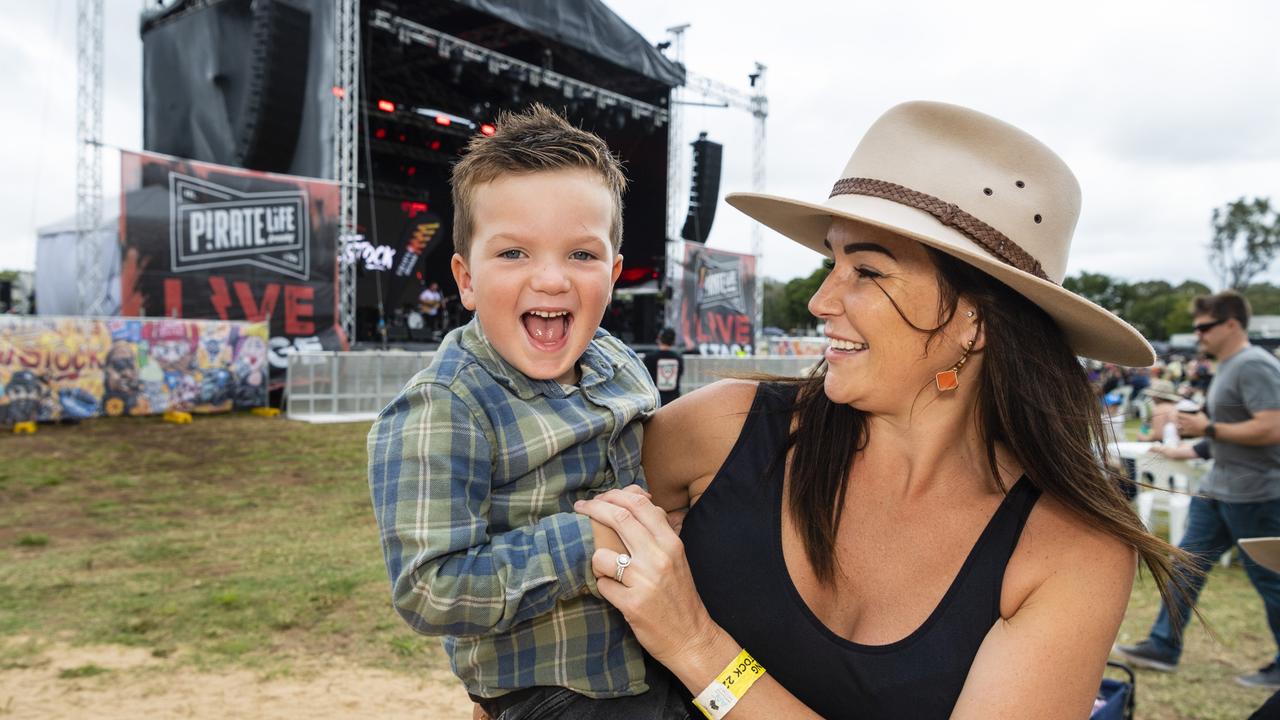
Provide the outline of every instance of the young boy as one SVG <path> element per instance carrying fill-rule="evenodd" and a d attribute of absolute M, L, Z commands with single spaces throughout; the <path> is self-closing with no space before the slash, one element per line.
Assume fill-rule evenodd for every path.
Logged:
<path fill-rule="evenodd" d="M 662 672 L 651 672 L 648 693 L 644 655 L 621 615 L 600 597 L 589 561 L 597 545 L 625 550 L 616 533 L 572 511 L 574 502 L 606 490 L 641 483 L 641 421 L 653 412 L 658 397 L 645 368 L 629 348 L 598 328 L 620 270 L 622 170 L 600 137 L 575 128 L 547 108 L 536 105 L 524 114 L 502 116 L 492 137 L 476 136 L 453 171 L 454 245 L 452 268 L 462 303 L 476 318 L 446 336 L 430 366 L 417 374 L 375 422 L 368 440 L 370 485 L 396 609 L 417 632 L 442 637 L 454 671 L 479 705 L 493 718 L 513 708 L 560 717 L 685 717 L 680 694 Z"/>

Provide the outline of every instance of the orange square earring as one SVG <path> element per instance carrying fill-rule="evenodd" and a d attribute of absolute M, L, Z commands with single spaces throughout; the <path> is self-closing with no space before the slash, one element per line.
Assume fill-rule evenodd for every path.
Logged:
<path fill-rule="evenodd" d="M 958 362 L 949 369 L 936 373 L 935 380 L 936 385 L 939 391 L 953 391 L 957 389 L 959 385 L 958 378 L 958 373 L 965 363 L 972 349 L 974 340 L 967 341 L 966 350 Z"/>

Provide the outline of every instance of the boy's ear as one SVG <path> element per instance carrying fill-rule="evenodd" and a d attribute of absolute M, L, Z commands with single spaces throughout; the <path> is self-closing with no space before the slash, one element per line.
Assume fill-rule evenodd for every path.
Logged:
<path fill-rule="evenodd" d="M 620 253 L 615 256 L 611 272 L 611 287 L 617 281 L 623 268 L 623 257 Z"/>
<path fill-rule="evenodd" d="M 464 307 L 469 311 L 474 312 L 476 307 L 472 277 L 466 260 L 460 254 L 456 253 L 451 258 L 451 270 L 459 291 L 459 298 Z"/>

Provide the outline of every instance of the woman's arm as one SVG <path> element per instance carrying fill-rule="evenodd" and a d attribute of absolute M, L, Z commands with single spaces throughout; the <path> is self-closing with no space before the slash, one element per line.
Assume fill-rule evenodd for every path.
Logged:
<path fill-rule="evenodd" d="M 996 622 L 981 646 L 951 718 L 960 720 L 997 717 L 1087 718 L 1129 599 L 1137 563 L 1135 551 L 1115 538 L 1083 526 L 1068 510 L 1043 497 L 1028 523 L 1014 561 L 1027 564 L 1040 579 L 1011 615 Z"/>
<path fill-rule="evenodd" d="M 614 580 L 618 553 L 607 549 L 598 549 L 591 560 L 601 595 L 621 611 L 641 643 L 653 657 L 668 668 L 695 696 L 708 686 L 743 649 L 726 631 L 711 619 L 696 590 L 680 539 L 668 525 L 665 512 L 641 495 L 614 490 L 588 501 L 578 502 L 574 508 L 618 532 L 632 557 L 620 583 Z M 819 718 L 773 679 L 767 670 L 734 706 L 733 719 Z"/>
<path fill-rule="evenodd" d="M 669 511 L 687 509 L 705 489 L 720 468 L 735 444 L 755 397 L 757 382 L 742 380 L 722 380 L 683 396 L 661 409 L 645 424 L 642 460 L 646 479 L 655 505 Z"/>

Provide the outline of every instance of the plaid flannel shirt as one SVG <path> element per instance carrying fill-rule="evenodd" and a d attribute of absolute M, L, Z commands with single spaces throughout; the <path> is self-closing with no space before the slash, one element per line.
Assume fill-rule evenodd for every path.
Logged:
<path fill-rule="evenodd" d="M 442 636 L 454 671 L 474 696 L 492 697 L 530 686 L 561 686 L 593 698 L 632 695 L 646 690 L 642 651 L 621 615 L 599 595 L 589 564 L 595 545 L 589 518 L 572 511 L 574 501 L 644 480 L 640 463 L 643 420 L 655 410 L 658 395 L 644 366 L 628 346 L 599 330 L 579 361 L 581 381 L 569 392 L 555 381 L 530 380 L 500 357 L 474 321 L 449 333 L 434 358 L 381 413 L 368 435 L 370 487 L 396 609 L 418 633 Z"/>

